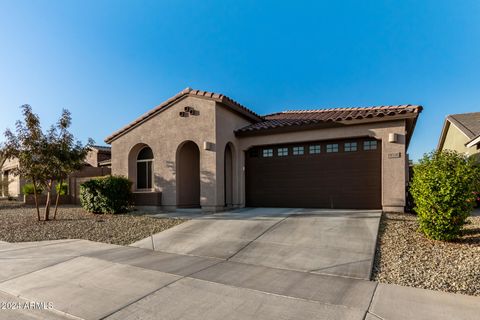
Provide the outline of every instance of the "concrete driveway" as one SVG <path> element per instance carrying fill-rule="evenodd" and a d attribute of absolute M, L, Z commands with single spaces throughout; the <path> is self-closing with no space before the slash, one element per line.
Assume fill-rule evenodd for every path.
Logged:
<path fill-rule="evenodd" d="M 480 302 L 478 298 L 382 284 L 368 281 L 379 216 L 379 212 L 267 209 L 253 209 L 212 216 L 197 216 L 193 220 L 128 247 L 104 244 L 81 240 L 66 240 L 16 244 L 0 243 L 0 302 L 10 302 L 10 306 L 24 306 L 25 302 L 50 303 L 51 309 L 0 308 L 0 319 L 246 319 L 369 319 L 477 319 Z"/>
<path fill-rule="evenodd" d="M 156 235 L 151 239 L 145 239 L 134 244 L 133 246 L 166 252 L 216 258 L 255 265 L 292 270 L 344 276 L 365 279 L 369 279 L 373 262 L 379 221 L 381 215 L 380 211 L 298 209 L 260 208 L 252 209 L 248 208 L 226 213 L 204 217 L 196 217 L 190 221 Z"/>

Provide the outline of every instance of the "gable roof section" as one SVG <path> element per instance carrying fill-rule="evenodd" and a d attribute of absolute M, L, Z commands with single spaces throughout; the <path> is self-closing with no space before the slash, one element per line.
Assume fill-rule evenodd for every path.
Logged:
<path fill-rule="evenodd" d="M 473 113 L 469 113 L 449 115 L 447 119 L 454 124 L 466 135 L 471 139 L 479 135 L 480 135 L 480 112 Z"/>
<path fill-rule="evenodd" d="M 189 96 L 197 97 L 215 101 L 224 105 L 229 109 L 238 113 L 248 118 L 254 122 L 261 121 L 262 117 L 239 103 L 232 99 L 222 94 L 186 88 L 174 96 L 165 101 L 150 111 L 135 120 L 123 128 L 117 131 L 105 139 L 105 143 L 110 143 L 122 135 L 173 105 L 175 103 Z"/>
<path fill-rule="evenodd" d="M 480 112 L 475 112 L 473 113 L 469 113 L 448 115 L 445 120 L 440 137 L 437 149 L 440 150 L 443 146 L 450 124 L 452 124 L 462 132 L 469 140 L 465 146 L 470 147 L 480 142 Z"/>
<path fill-rule="evenodd" d="M 308 110 L 294 110 L 271 114 L 264 116 L 265 121 L 257 123 L 241 128 L 236 131 L 237 136 L 266 132 L 275 131 L 279 129 L 289 129 L 296 130 L 304 128 L 314 128 L 329 124 L 355 124 L 363 122 L 369 122 L 388 121 L 403 118 L 413 119 L 409 133 L 411 136 L 418 114 L 423 110 L 422 106 L 414 105 L 397 105 L 393 106 L 379 106 L 355 108 L 339 108 Z"/>

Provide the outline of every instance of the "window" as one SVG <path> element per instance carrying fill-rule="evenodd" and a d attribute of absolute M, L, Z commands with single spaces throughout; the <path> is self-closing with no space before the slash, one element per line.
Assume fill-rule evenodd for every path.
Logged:
<path fill-rule="evenodd" d="M 357 151 L 357 142 L 348 142 L 350 143 L 345 143 L 344 146 L 344 151 L 346 152 L 350 152 Z"/>
<path fill-rule="evenodd" d="M 327 153 L 339 152 L 338 151 L 338 144 L 327 144 Z"/>
<path fill-rule="evenodd" d="M 364 145 L 363 143 L 364 148 L 362 149 L 367 150 L 376 150 L 377 148 L 377 141 L 375 140 L 370 140 L 368 141 L 364 141 Z"/>
<path fill-rule="evenodd" d="M 272 157 L 273 155 L 273 149 L 263 149 L 263 154 L 262 152 L 263 157 Z"/>
<path fill-rule="evenodd" d="M 280 156 L 287 156 L 288 154 L 288 148 L 284 147 L 285 148 L 278 148 L 277 151 L 277 155 Z"/>
<path fill-rule="evenodd" d="M 293 147 L 293 155 L 303 155 L 304 153 L 304 147 L 302 146 L 296 146 L 298 147 Z"/>
<path fill-rule="evenodd" d="M 321 146 L 319 145 L 310 145 L 309 148 L 309 153 L 312 154 L 319 154 L 321 151 Z"/>
<path fill-rule="evenodd" d="M 153 158 L 154 160 L 152 149 L 148 147 L 144 147 L 139 153 L 137 159 L 137 189 L 151 189 L 153 185 Z"/>

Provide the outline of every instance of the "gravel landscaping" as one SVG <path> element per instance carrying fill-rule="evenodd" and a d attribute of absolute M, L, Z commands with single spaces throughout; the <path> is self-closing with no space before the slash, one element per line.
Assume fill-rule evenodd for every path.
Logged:
<path fill-rule="evenodd" d="M 86 212 L 81 207 L 67 206 L 61 206 L 57 215 L 57 220 L 37 222 L 35 208 L 14 202 L 0 201 L 0 241 L 15 242 L 66 239 L 81 239 L 121 245 L 127 245 L 177 225 L 186 220 L 166 218 L 160 219 L 138 214 L 102 215 L 91 214 Z"/>
<path fill-rule="evenodd" d="M 470 217 L 463 236 L 454 242 L 445 242 L 429 240 L 417 231 L 418 225 L 416 221 L 416 216 L 409 214 L 384 213 L 381 220 L 372 280 L 381 282 L 441 291 L 480 296 L 480 216 Z"/>

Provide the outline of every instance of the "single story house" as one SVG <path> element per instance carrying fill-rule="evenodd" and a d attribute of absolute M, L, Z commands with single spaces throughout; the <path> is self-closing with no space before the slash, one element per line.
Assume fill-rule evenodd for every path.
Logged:
<path fill-rule="evenodd" d="M 74 203 L 78 203 L 79 189 L 79 185 L 83 182 L 94 177 L 107 175 L 111 173 L 110 165 L 111 151 L 109 146 L 91 146 L 85 159 L 85 163 L 82 169 L 69 176 L 68 184 L 69 188 L 68 189 Z M 0 163 L 0 173 L 3 180 L 9 182 L 2 184 L 3 188 L 0 191 L 0 197 L 9 197 L 16 198 L 20 200 L 23 199 L 22 189 L 26 182 L 24 178 L 13 174 L 13 169 L 18 168 L 19 164 L 18 159 L 7 159 Z"/>
<path fill-rule="evenodd" d="M 404 211 L 408 163 L 407 150 L 422 106 L 408 105 L 288 111 L 261 116 L 225 95 L 187 88 L 111 135 L 105 141 L 112 146 L 112 174 L 127 176 L 133 183 L 134 199 L 137 206 L 161 207 L 167 210 L 179 208 L 201 208 L 205 211 L 218 211 L 234 207 L 305 207 L 371 209 L 400 212 Z"/>
<path fill-rule="evenodd" d="M 437 150 L 453 150 L 474 157 L 478 161 L 480 161 L 480 112 L 476 112 L 470 113 L 448 115 L 445 119 L 440 137 L 437 148 Z"/>

